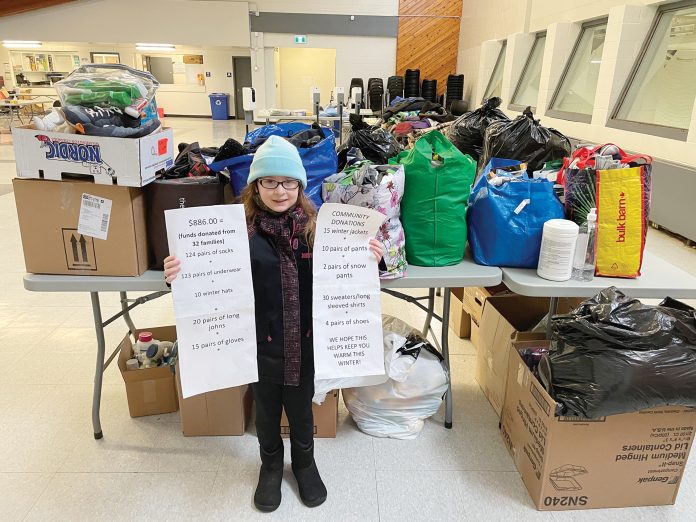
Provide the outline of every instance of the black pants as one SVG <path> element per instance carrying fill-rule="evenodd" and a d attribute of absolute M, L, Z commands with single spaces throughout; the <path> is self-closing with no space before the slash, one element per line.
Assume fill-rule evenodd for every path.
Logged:
<path fill-rule="evenodd" d="M 256 404 L 256 428 L 262 455 L 276 453 L 282 446 L 282 441 L 280 433 L 280 422 L 283 406 L 288 418 L 290 429 L 291 450 L 293 462 L 302 459 L 303 455 L 313 450 L 313 426 L 312 400 L 314 393 L 314 383 L 313 379 L 301 382 L 299 386 L 289 386 L 263 382 L 259 382 L 252 384 L 253 393 Z"/>

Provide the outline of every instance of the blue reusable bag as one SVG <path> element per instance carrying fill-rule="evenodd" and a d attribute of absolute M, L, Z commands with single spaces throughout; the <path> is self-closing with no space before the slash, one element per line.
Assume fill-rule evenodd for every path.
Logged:
<path fill-rule="evenodd" d="M 307 187 L 305 192 L 318 209 L 322 205 L 321 186 L 324 179 L 338 171 L 338 159 L 336 151 L 334 132 L 329 128 L 322 127 L 324 139 L 312 147 L 306 148 L 297 148 L 307 173 Z M 226 168 L 229 173 L 230 182 L 235 195 L 239 196 L 246 185 L 252 160 L 255 155 L 249 154 L 214 163 L 208 166 L 214 171 L 220 171 Z M 270 125 L 252 131 L 260 133 L 252 139 L 273 135 L 290 136 L 308 129 L 309 125 L 293 122 L 289 124 L 282 123 Z M 303 124 L 304 128 L 296 127 Z M 282 134 L 273 134 L 280 131 Z M 248 138 L 253 134 L 251 133 L 246 137 Z"/>
<path fill-rule="evenodd" d="M 253 130 L 248 133 L 245 138 L 245 142 L 253 143 L 256 140 L 260 138 L 266 138 L 272 135 L 276 135 L 286 138 L 290 137 L 298 133 L 311 128 L 311 125 L 300 122 L 286 122 L 284 123 L 279 123 L 266 125 Z"/>
<path fill-rule="evenodd" d="M 537 268 L 544 223 L 551 219 L 564 219 L 563 207 L 553 190 L 553 184 L 545 179 L 523 179 L 516 181 L 507 182 L 500 186 L 491 185 L 487 176 L 488 172 L 501 167 L 519 165 L 520 161 L 493 158 L 484 169 L 469 197 L 467 216 L 469 242 L 475 262 L 482 265 L 527 268 Z"/>

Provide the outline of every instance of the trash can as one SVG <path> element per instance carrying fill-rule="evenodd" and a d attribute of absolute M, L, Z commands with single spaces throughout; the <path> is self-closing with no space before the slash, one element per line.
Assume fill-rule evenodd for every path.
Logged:
<path fill-rule="evenodd" d="M 211 107 L 212 117 L 213 120 L 227 120 L 229 117 L 228 103 L 229 95 L 228 93 L 213 93 L 209 95 Z"/>

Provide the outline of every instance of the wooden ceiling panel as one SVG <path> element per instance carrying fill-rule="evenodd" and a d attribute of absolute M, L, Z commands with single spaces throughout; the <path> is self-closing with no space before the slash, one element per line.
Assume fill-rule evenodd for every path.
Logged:
<path fill-rule="evenodd" d="M 399 15 L 441 16 L 440 17 L 448 16 L 461 17 L 462 9 L 462 0 L 400 0 L 399 5 Z"/>
<path fill-rule="evenodd" d="M 460 19 L 448 18 L 410 17 L 400 17 L 397 44 L 397 75 L 404 75 L 406 69 L 420 69 L 420 79 L 437 79 L 438 85 L 438 94 L 442 94 L 446 88 L 448 74 L 455 74 L 456 70 L 459 39 Z"/>
<path fill-rule="evenodd" d="M 75 1 L 76 0 L 7 0 L 0 2 L 0 17 L 10 16 L 26 12 L 55 6 Z"/>

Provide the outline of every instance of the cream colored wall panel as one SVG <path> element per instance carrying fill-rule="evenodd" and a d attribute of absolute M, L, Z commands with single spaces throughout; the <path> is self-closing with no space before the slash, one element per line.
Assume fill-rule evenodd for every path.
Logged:
<path fill-rule="evenodd" d="M 336 14 L 390 16 L 398 15 L 399 0 L 334 0 L 330 1 L 322 0 L 258 0 L 249 2 L 251 11 L 255 8 L 262 12 L 301 13 L 324 14 Z"/>
<path fill-rule="evenodd" d="M 195 2 L 183 0 L 104 0 L 75 2 L 53 8 L 0 18 L 0 35 L 5 39 L 75 42 L 125 42 L 129 43 L 144 42 L 182 44 L 201 46 L 249 46 L 248 2 L 233 2 L 217 1 Z M 121 18 L 115 17 L 114 13 L 122 13 Z"/>
<path fill-rule="evenodd" d="M 600 67 L 600 79 L 605 78 L 605 82 L 600 82 L 595 103 L 595 107 L 602 110 L 606 109 L 611 113 L 626 82 L 646 38 L 657 10 L 654 6 L 623 5 L 612 9 L 609 14 L 607 32 L 608 46 L 605 40 L 603 63 Z M 600 114 L 593 114 L 593 123 L 604 125 L 608 119 Z"/>
<path fill-rule="evenodd" d="M 503 76 L 503 93 L 505 106 L 512 102 L 512 97 L 518 83 L 531 50 L 535 41 L 535 34 L 527 33 L 517 33 L 512 35 L 508 39 L 508 55 L 506 58 L 506 70 Z"/>
<path fill-rule="evenodd" d="M 548 28 L 547 32 L 546 45 L 542 67 L 539 101 L 537 112 L 538 116 L 545 115 L 555 91 L 560 81 L 564 68 L 570 57 L 573 48 L 581 30 L 581 24 L 564 22 L 551 24 Z"/>
<path fill-rule="evenodd" d="M 471 108 L 478 107 L 483 97 L 496 64 L 502 45 L 502 41 L 493 40 L 485 41 L 481 44 L 479 67 L 477 76 L 478 80 L 477 86 L 474 97 L 470 101 Z M 465 74 L 465 82 L 467 82 L 466 72 Z"/>
<path fill-rule="evenodd" d="M 336 85 L 345 87 L 346 93 L 352 77 L 362 77 L 366 85 L 368 77 L 381 77 L 385 80 L 394 73 L 396 66 L 396 38 L 360 37 L 319 35 L 307 35 L 307 48 L 336 49 Z M 275 83 L 274 62 L 265 63 L 264 48 L 289 48 L 294 46 L 294 34 L 260 33 L 258 37 L 252 35 L 252 43 L 257 51 L 252 50 L 252 82 L 257 94 L 257 105 L 259 109 L 269 108 L 266 93 L 266 85 Z M 324 93 L 321 100 L 324 102 Z M 254 70 L 255 65 L 259 70 Z"/>
<path fill-rule="evenodd" d="M 311 114 L 312 106 L 310 98 L 310 87 L 320 87 L 322 105 L 328 104 L 332 90 L 336 83 L 335 75 L 336 63 L 336 51 L 332 49 L 298 48 L 288 48 L 284 47 L 279 49 L 279 55 L 280 73 L 283 80 L 280 85 L 280 102 L 276 101 L 281 107 L 292 109 L 307 109 Z M 266 55 L 266 63 L 268 63 L 268 55 Z M 268 93 L 268 81 L 266 87 Z"/>

